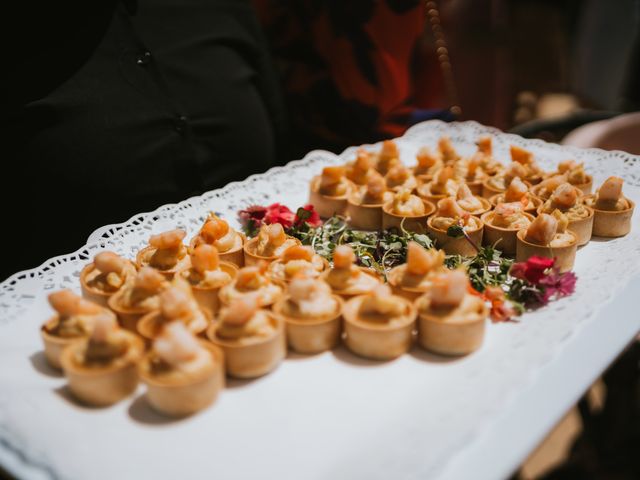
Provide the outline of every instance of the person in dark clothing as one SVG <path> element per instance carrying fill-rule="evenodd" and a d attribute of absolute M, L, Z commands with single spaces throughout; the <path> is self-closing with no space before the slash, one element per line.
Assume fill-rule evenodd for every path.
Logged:
<path fill-rule="evenodd" d="M 82 246 L 90 232 L 104 224 L 125 221 L 136 213 L 152 210 L 165 203 L 175 202 L 264 170 L 287 159 L 284 147 L 285 129 L 280 94 L 251 4 L 240 0 L 157 0 L 50 3 L 22 5 L 29 9 L 14 16 L 21 32 L 10 60 L 5 105 L 9 106 L 9 127 L 5 131 L 10 154 L 4 161 L 16 171 L 5 178 L 5 183 L 18 187 L 18 197 L 12 197 L 8 188 L 3 189 L 4 220 L 16 235 L 4 236 L 13 257 L 3 264 L 2 279 L 18 270 L 35 267 L 50 256 L 68 253 Z"/>

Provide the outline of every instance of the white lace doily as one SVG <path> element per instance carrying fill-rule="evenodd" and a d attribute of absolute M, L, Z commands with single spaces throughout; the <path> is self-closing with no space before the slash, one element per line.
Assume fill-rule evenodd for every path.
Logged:
<path fill-rule="evenodd" d="M 486 343 L 479 352 L 463 359 L 449 360 L 415 350 L 393 362 L 381 364 L 358 359 L 342 349 L 312 357 L 291 356 L 274 373 L 253 382 L 232 382 L 215 406 L 192 418 L 170 422 L 148 410 L 139 388 L 138 396 L 107 409 L 89 409 L 75 404 L 66 393 L 64 379 L 50 370 L 43 362 L 38 328 L 50 314 L 45 294 L 64 287 L 79 291 L 78 277 L 81 267 L 99 251 L 109 249 L 130 257 L 145 244 L 151 234 L 182 226 L 191 236 L 211 210 L 237 226 L 236 211 L 251 204 L 284 203 L 293 209 L 306 203 L 309 179 L 325 166 L 353 159 L 355 147 L 338 156 L 322 151 L 313 151 L 303 159 L 177 204 L 164 206 L 151 213 L 137 215 L 124 224 L 105 226 L 92 234 L 87 245 L 74 253 L 49 260 L 38 268 L 14 275 L 0 285 L 0 460 L 21 476 L 44 478 L 194 478 L 206 475 L 222 478 L 406 478 L 434 478 L 461 446 L 471 443 L 481 429 L 490 427 L 492 416 L 507 408 L 518 408 L 512 398 L 534 379 L 538 369 L 551 360 L 571 335 L 578 335 L 585 322 L 595 321 L 595 312 L 625 284 L 640 276 L 640 224 L 636 210 L 632 234 L 616 240 L 595 240 L 579 250 L 575 269 L 579 279 L 575 295 L 523 316 L 519 323 L 490 325 Z M 511 143 L 532 150 L 543 167 L 550 170 L 557 162 L 571 157 L 583 163 L 597 186 L 610 174 L 625 178 L 625 194 L 637 202 L 640 198 L 640 158 L 621 152 L 576 149 L 508 135 L 472 122 L 446 124 L 432 120 L 412 127 L 398 142 L 402 158 L 411 165 L 419 146 L 434 146 L 440 136 L 449 134 L 460 154 L 472 154 L 478 135 L 493 134 L 495 156 L 508 161 Z"/>

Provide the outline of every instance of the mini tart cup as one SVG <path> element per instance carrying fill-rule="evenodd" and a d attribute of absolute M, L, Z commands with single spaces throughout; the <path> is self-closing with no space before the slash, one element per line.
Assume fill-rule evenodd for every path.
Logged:
<path fill-rule="evenodd" d="M 537 216 L 537 210 L 543 203 L 542 199 L 536 196 L 532 192 L 529 195 L 530 202 L 524 210 L 525 213 L 529 213 L 534 216 Z M 489 201 L 494 208 L 501 203 L 506 203 L 504 200 L 504 192 L 494 195 L 489 198 Z"/>
<path fill-rule="evenodd" d="M 517 244 L 517 235 L 518 229 L 511 229 L 493 225 L 490 220 L 494 217 L 494 212 L 487 212 L 480 217 L 484 224 L 483 245 L 496 245 L 496 248 L 506 255 L 515 257 Z M 531 222 L 534 220 L 534 216 L 529 213 L 524 212 L 524 214 Z"/>
<path fill-rule="evenodd" d="M 578 240 L 578 246 L 582 246 L 588 243 L 591 240 L 594 221 L 594 209 L 585 205 L 589 213 L 589 216 L 576 220 L 570 220 L 568 224 L 568 229 L 574 233 Z M 538 207 L 538 213 L 540 215 L 542 206 Z"/>
<path fill-rule="evenodd" d="M 363 357 L 378 360 L 391 360 L 407 352 L 411 346 L 414 326 L 417 313 L 414 304 L 405 298 L 399 297 L 404 304 L 406 313 L 403 317 L 401 323 L 397 325 L 389 325 L 381 322 L 377 323 L 365 321 L 358 318 L 361 305 L 366 296 L 362 295 L 353 298 L 346 302 L 343 308 L 343 312 L 345 336 L 345 345 L 354 353 Z"/>
<path fill-rule="evenodd" d="M 593 176 L 586 174 L 587 180 L 585 183 L 577 184 L 573 184 L 573 186 L 577 188 L 581 191 L 583 195 L 589 195 L 592 193 L 593 181 Z"/>
<path fill-rule="evenodd" d="M 351 188 L 348 188 L 347 194 L 340 196 L 330 196 L 321 194 L 319 191 L 320 176 L 317 176 L 312 179 L 310 186 L 309 203 L 313 205 L 316 212 L 323 218 L 329 218 L 335 215 L 344 215 L 347 207 L 347 199 L 350 193 Z"/>
<path fill-rule="evenodd" d="M 592 232 L 593 236 L 606 237 L 612 238 L 627 235 L 631 229 L 631 223 L 635 205 L 633 201 L 625 197 L 631 206 L 624 210 L 616 211 L 602 210 L 592 207 L 594 211 L 593 231 Z M 586 200 L 595 198 L 595 195 L 590 195 Z"/>
<path fill-rule="evenodd" d="M 342 331 L 342 312 L 344 301 L 340 296 L 334 294 L 333 297 L 336 302 L 336 309 L 332 314 L 314 318 L 304 318 L 292 316 L 285 314 L 286 306 L 289 296 L 282 298 L 272 306 L 274 314 L 282 318 L 285 324 L 287 342 L 289 347 L 296 352 L 304 354 L 314 354 L 329 350 L 339 343 Z"/>
<path fill-rule="evenodd" d="M 175 274 L 179 271 L 189 267 L 190 265 L 190 260 L 189 256 L 186 252 L 184 257 L 178 261 L 176 265 L 170 269 L 165 270 L 154 267 L 157 271 L 164 275 L 168 280 L 172 280 Z M 139 251 L 136 256 L 136 266 L 139 270 L 144 266 L 151 266 L 144 259 L 148 251 L 156 250 L 155 247 L 147 246 Z"/>
<path fill-rule="evenodd" d="M 437 248 L 443 249 L 446 253 L 450 255 L 475 256 L 477 253 L 473 246 L 467 240 L 464 236 L 457 238 L 449 237 L 446 230 L 442 230 L 438 228 L 433 227 L 432 223 L 433 217 L 431 217 L 427 223 L 427 231 L 436 241 Z M 480 227 L 474 230 L 465 230 L 468 236 L 479 246 L 482 244 L 484 226 L 481 220 L 477 219 L 480 223 Z"/>
<path fill-rule="evenodd" d="M 139 308 L 131 308 L 123 306 L 120 302 L 122 289 L 108 299 L 108 306 L 116 315 L 120 326 L 131 332 L 136 333 L 138 332 L 137 326 L 140 319 L 154 310 L 155 309 Z"/>
<path fill-rule="evenodd" d="M 425 201 L 429 202 L 435 205 L 440 200 L 449 196 L 451 195 L 446 194 L 433 194 L 429 193 L 429 194 L 422 193 L 420 187 L 422 184 L 417 188 L 416 189 L 416 195 Z"/>
<path fill-rule="evenodd" d="M 431 284 L 420 287 L 413 287 L 403 286 L 401 282 L 406 268 L 406 263 L 392 268 L 387 274 L 387 281 L 391 287 L 393 294 L 399 296 L 403 297 L 411 301 L 413 301 L 425 293 Z"/>
<path fill-rule="evenodd" d="M 377 231 L 382 230 L 382 219 L 383 213 L 382 208 L 383 204 L 365 205 L 355 203 L 353 197 L 349 197 L 346 213 L 350 226 L 354 229 L 358 230 Z"/>
<path fill-rule="evenodd" d="M 61 360 L 62 353 L 66 347 L 87 337 L 86 336 L 70 337 L 60 337 L 47 332 L 45 325 L 41 327 L 40 331 L 44 346 L 44 351 L 45 357 L 50 366 L 56 369 L 62 369 Z M 54 316 L 49 321 L 53 320 Z"/>
<path fill-rule="evenodd" d="M 368 292 L 363 292 L 362 289 L 358 288 L 337 289 L 331 287 L 334 294 L 340 295 L 343 299 L 347 300 L 351 298 Z M 374 270 L 370 268 L 364 267 L 355 267 L 361 270 L 365 274 L 373 277 L 377 279 L 378 283 L 382 283 L 381 279 L 378 273 Z M 322 273 L 320 278 L 326 282 L 328 276 L 331 269 L 329 269 Z"/>
<path fill-rule="evenodd" d="M 482 196 L 483 184 L 484 180 L 480 180 L 466 181 L 464 182 L 469 188 L 471 192 L 474 196 Z"/>
<path fill-rule="evenodd" d="M 249 266 L 258 265 L 262 262 L 270 263 L 280 257 L 276 255 L 267 257 L 259 255 L 255 253 L 257 242 L 258 244 L 258 236 L 257 236 L 245 242 L 243 249 L 244 261 L 244 266 Z M 293 239 L 297 245 L 301 245 L 301 241 L 293 237 L 287 237 Z"/>
<path fill-rule="evenodd" d="M 225 357 L 225 365 L 226 373 L 230 376 L 240 378 L 256 378 L 271 372 L 279 365 L 286 355 L 287 348 L 286 343 L 284 323 L 280 318 L 267 311 L 267 315 L 275 328 L 274 332 L 270 337 L 253 339 L 247 343 L 219 338 L 216 333 L 218 326 L 218 322 L 213 322 L 207 330 L 207 336 L 211 342 L 223 350 Z"/>
<path fill-rule="evenodd" d="M 204 287 L 197 285 L 191 285 L 192 292 L 194 297 L 202 309 L 207 310 L 212 314 L 216 314 L 220 308 L 219 291 L 222 287 Z M 236 265 L 228 262 L 219 262 L 219 269 L 227 273 L 233 281 L 237 273 L 238 269 Z"/>
<path fill-rule="evenodd" d="M 573 236 L 574 240 L 571 244 L 563 247 L 554 248 L 535 244 L 529 242 L 524 239 L 526 234 L 526 229 L 521 229 L 517 234 L 516 262 L 523 262 L 533 256 L 539 256 L 549 258 L 556 258 L 555 266 L 559 268 L 562 273 L 571 270 L 573 267 L 577 250 L 577 235 L 569 230 L 566 231 Z"/>
<path fill-rule="evenodd" d="M 446 322 L 446 316 L 438 315 L 438 310 L 418 311 L 417 329 L 418 333 L 417 340 L 419 345 L 423 348 L 438 354 L 455 356 L 468 354 L 478 349 L 483 344 L 488 313 L 488 307 L 481 301 L 477 303 L 481 309 L 477 315 L 472 315 L 468 321 Z"/>
<path fill-rule="evenodd" d="M 127 337 L 129 346 L 124 359 L 118 359 L 117 364 L 112 364 L 102 367 L 89 367 L 77 363 L 74 358 L 79 349 L 85 348 L 88 339 L 72 344 L 63 351 L 61 358 L 61 363 L 71 391 L 78 399 L 89 405 L 102 406 L 110 405 L 132 394 L 138 385 L 137 363 L 144 353 L 144 343 L 136 334 L 122 330 Z"/>
<path fill-rule="evenodd" d="M 137 333 L 144 339 L 146 344 L 150 345 L 153 339 L 155 339 L 162 331 L 167 322 L 164 318 L 160 310 L 155 310 L 142 317 L 137 324 Z M 192 330 L 189 325 L 185 325 L 190 332 L 195 335 L 204 337 L 207 328 L 213 321 L 212 313 L 210 310 L 201 308 L 201 311 L 204 315 L 208 323 L 203 328 L 196 331 Z"/>
<path fill-rule="evenodd" d="M 541 194 L 542 190 L 539 185 L 535 185 L 530 188 L 530 192 L 534 195 L 541 199 L 542 203 L 543 203 L 551 197 L 551 193 L 547 192 L 546 194 Z M 575 189 L 579 198 L 584 198 L 584 194 L 582 190 L 576 185 L 572 185 Z"/>
<path fill-rule="evenodd" d="M 246 241 L 246 236 L 242 232 L 234 231 L 239 236 L 241 240 L 241 244 L 233 247 L 225 252 L 218 252 L 220 261 L 224 261 L 233 264 L 239 268 L 244 267 L 244 255 L 243 248 Z M 189 247 L 190 252 L 194 250 L 195 246 L 195 240 L 199 237 L 194 236 L 190 242 Z M 214 244 L 211 245 L 215 246 Z"/>
<path fill-rule="evenodd" d="M 467 212 L 475 216 L 480 216 L 490 211 L 493 207 L 490 201 L 487 199 L 483 197 L 477 197 L 480 201 L 482 204 L 482 208 L 479 210 L 471 212 Z"/>
<path fill-rule="evenodd" d="M 146 397 L 152 408 L 162 414 L 174 417 L 186 416 L 197 412 L 213 404 L 225 385 L 224 354 L 220 348 L 207 341 L 200 340 L 200 345 L 209 351 L 213 359 L 212 367 L 195 378 L 181 381 L 172 381 L 152 374 L 149 365 L 150 355 L 145 356 L 138 366 L 138 375 L 147 388 Z"/>
<path fill-rule="evenodd" d="M 385 203 L 382 208 L 382 229 L 388 229 L 395 227 L 401 230 L 401 223 L 405 230 L 421 233 L 425 233 L 427 219 L 435 212 L 436 208 L 432 202 L 422 199 L 425 206 L 425 214 L 417 216 L 403 216 L 392 213 L 391 209 L 392 201 Z"/>
<path fill-rule="evenodd" d="M 95 266 L 93 262 L 86 265 L 80 272 L 80 282 L 82 295 L 84 298 L 100 305 L 108 308 L 108 299 L 118 291 L 108 292 L 90 286 L 87 281 L 87 276 L 95 270 Z M 124 275 L 135 274 L 135 267 L 131 262 L 130 266 L 131 270 Z"/>

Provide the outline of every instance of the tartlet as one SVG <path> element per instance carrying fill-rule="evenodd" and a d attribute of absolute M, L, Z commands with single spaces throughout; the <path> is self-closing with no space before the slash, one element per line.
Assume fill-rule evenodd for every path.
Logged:
<path fill-rule="evenodd" d="M 221 309 L 217 322 L 213 322 L 207 331 L 207 338 L 224 351 L 225 357 L 225 368 L 228 375 L 240 378 L 254 378 L 267 374 L 276 368 L 286 355 L 286 343 L 284 323 L 281 318 L 266 310 L 259 309 L 256 297 L 248 296 L 235 301 L 230 305 Z"/>
<path fill-rule="evenodd" d="M 108 306 L 108 299 L 120 289 L 128 280 L 132 279 L 136 272 L 136 267 L 132 262 L 119 256 L 115 252 L 106 251 L 97 254 L 92 262 L 86 265 L 80 272 L 80 281 L 82 296 L 89 300 L 106 307 Z"/>
<path fill-rule="evenodd" d="M 257 265 L 262 262 L 270 263 L 275 260 L 288 248 L 292 246 L 302 244 L 299 240 L 286 234 L 281 224 L 276 223 L 268 225 L 263 225 L 260 229 L 257 236 L 246 242 L 244 246 L 244 262 L 245 266 Z"/>
<path fill-rule="evenodd" d="M 220 289 L 231 282 L 236 275 L 238 270 L 237 265 L 227 262 L 221 262 L 216 247 L 208 244 L 200 244 L 191 251 L 190 258 L 190 267 L 177 273 L 179 276 L 184 279 L 190 284 L 193 295 L 198 303 L 203 309 L 207 309 L 213 314 L 217 313 L 219 306 L 219 301 L 218 294 Z"/>
<path fill-rule="evenodd" d="M 369 153 L 369 152 L 361 148 L 359 148 L 356 153 L 356 159 L 346 165 L 346 177 L 355 185 L 359 186 L 366 185 L 371 175 L 377 173 L 373 167 L 373 162 Z"/>
<path fill-rule="evenodd" d="M 416 188 L 416 192 L 419 197 L 427 201 L 434 203 L 445 197 L 455 195 L 457 191 L 459 184 L 455 179 L 455 175 L 454 166 L 448 165 L 440 170 L 434 175 L 433 179 L 427 182 L 423 182 Z"/>
<path fill-rule="evenodd" d="M 480 218 L 473 216 L 461 209 L 454 198 L 448 197 L 438 202 L 438 210 L 434 215 L 430 217 L 427 223 L 427 231 L 436 241 L 436 245 L 450 255 L 474 256 L 477 252 L 475 247 L 463 236 L 455 237 L 448 235 L 448 229 L 453 226 L 458 226 L 464 229 L 467 235 L 475 245 L 481 245 L 483 236 L 483 224 Z"/>
<path fill-rule="evenodd" d="M 406 190 L 413 191 L 417 186 L 417 181 L 415 177 L 409 169 L 403 165 L 399 165 L 390 169 L 384 177 L 387 189 L 388 190 L 394 192 L 398 192 L 402 190 Z"/>
<path fill-rule="evenodd" d="M 534 219 L 533 215 L 523 211 L 521 202 L 514 202 L 512 203 L 501 203 L 497 205 L 494 211 L 487 212 L 482 215 L 481 219 L 484 225 L 483 242 L 484 245 L 493 245 L 505 255 L 512 256 L 516 255 L 517 239 L 517 232 L 522 229 L 528 227 Z"/>
<path fill-rule="evenodd" d="M 532 152 L 517 146 L 511 144 L 510 149 L 510 154 L 513 162 L 521 163 L 525 169 L 525 173 L 521 178 L 526 181 L 527 181 L 532 185 L 538 184 L 542 179 L 544 173 L 535 160 Z"/>
<path fill-rule="evenodd" d="M 346 213 L 349 223 L 353 229 L 375 231 L 382 229 L 383 205 L 393 197 L 393 193 L 386 191 L 386 184 L 384 178 L 376 172 L 371 175 L 365 187 L 359 189 L 355 189 L 348 198 L 348 204 Z"/>
<path fill-rule="evenodd" d="M 140 250 L 136 256 L 136 265 L 139 270 L 146 265 L 154 268 L 164 275 L 167 279 L 171 280 L 175 273 L 188 267 L 189 259 L 187 246 L 183 244 L 183 240 L 186 235 L 185 231 L 181 229 L 170 230 L 150 237 L 148 246 Z"/>
<path fill-rule="evenodd" d="M 577 236 L 573 232 L 566 230 L 569 220 L 560 212 L 556 209 L 552 215 L 542 213 L 537 216 L 527 229 L 520 230 L 517 234 L 516 261 L 523 262 L 533 256 L 538 256 L 556 259 L 554 266 L 558 267 L 560 272 L 565 272 L 572 269 L 575 259 L 577 248 Z"/>
<path fill-rule="evenodd" d="M 494 207 L 501 203 L 512 203 L 517 202 L 521 203 L 525 212 L 535 216 L 538 208 L 543 203 L 542 200 L 530 192 L 528 185 L 522 181 L 519 177 L 514 177 L 504 193 L 496 194 L 489 198 L 490 202 Z"/>
<path fill-rule="evenodd" d="M 319 277 L 322 272 L 329 267 L 328 261 L 314 252 L 313 247 L 309 246 L 295 245 L 285 250 L 280 258 L 270 263 L 268 269 L 268 274 L 270 278 L 277 282 L 281 282 L 288 283 L 294 278 L 301 275 L 314 278 Z"/>
<path fill-rule="evenodd" d="M 144 352 L 144 342 L 136 335 L 118 327 L 114 315 L 100 314 L 93 322 L 91 335 L 87 338 L 71 344 L 64 349 L 60 361 L 71 391 L 76 398 L 87 404 L 97 406 L 106 406 L 116 403 L 134 392 L 138 383 L 136 365 Z"/>
<path fill-rule="evenodd" d="M 100 315 L 110 315 L 115 319 L 112 312 L 97 304 L 76 295 L 70 290 L 62 290 L 50 294 L 47 299 L 56 313 L 43 324 L 40 331 L 44 346 L 45 357 L 50 365 L 57 369 L 61 368 L 60 358 L 64 349 L 74 342 L 87 337 L 91 331 L 95 318 Z"/>
<path fill-rule="evenodd" d="M 460 184 L 456 193 L 456 200 L 458 205 L 467 212 L 472 215 L 479 216 L 491 210 L 493 205 L 485 198 L 476 196 L 471 190 L 468 184 Z"/>
<path fill-rule="evenodd" d="M 381 285 L 369 294 L 354 297 L 346 302 L 343 308 L 343 312 L 345 336 L 345 345 L 354 353 L 363 357 L 378 360 L 388 360 L 393 359 L 407 352 L 411 348 L 413 330 L 415 325 L 416 309 L 412 302 L 402 297 L 393 295 L 388 285 Z"/>
<path fill-rule="evenodd" d="M 487 175 L 492 176 L 496 174 L 503 169 L 503 165 L 499 161 L 495 159 L 493 155 L 492 140 L 492 136 L 482 136 L 477 139 L 476 143 L 477 147 L 477 151 L 474 156 L 479 162 L 479 166 Z M 473 193 L 477 194 L 479 193 L 475 192 Z"/>
<path fill-rule="evenodd" d="M 137 332 L 137 325 L 140 319 L 145 315 L 153 311 L 158 309 L 160 304 L 159 295 L 162 291 L 169 287 L 170 284 L 166 277 L 156 270 L 151 267 L 142 267 L 134 278 L 132 282 L 128 283 L 116 293 L 109 298 L 108 305 L 110 309 L 116 313 L 119 322 L 122 327 L 133 332 Z"/>
<path fill-rule="evenodd" d="M 356 257 L 351 247 L 347 245 L 340 245 L 334 250 L 333 257 L 333 267 L 322 274 L 321 278 L 329 284 L 333 292 L 346 299 L 355 296 L 367 293 L 371 291 L 378 286 L 381 282 L 379 275 L 373 270 L 355 265 Z"/>
<path fill-rule="evenodd" d="M 392 140 L 385 140 L 382 144 L 380 151 L 371 155 L 374 162 L 374 167 L 378 172 L 384 176 L 392 168 L 401 164 L 400 155 L 396 142 Z"/>
<path fill-rule="evenodd" d="M 394 294 L 401 296 L 413 301 L 421 295 L 428 291 L 431 285 L 431 279 L 433 275 L 444 269 L 445 252 L 441 250 L 433 249 L 427 250 L 414 241 L 410 241 L 407 247 L 407 262 L 391 269 L 387 274 L 387 280 Z"/>
<path fill-rule="evenodd" d="M 483 169 L 481 165 L 483 163 L 484 157 L 481 153 L 477 153 L 465 160 L 461 166 L 462 170 L 460 174 L 460 178 L 469 189 L 473 195 L 482 195 L 482 185 L 485 180 L 489 178 L 489 176 Z"/>
<path fill-rule="evenodd" d="M 443 163 L 439 156 L 433 153 L 428 146 L 421 147 L 416 155 L 417 164 L 413 168 L 413 173 L 414 175 L 420 183 L 428 182 L 432 179 L 436 172 L 443 167 Z"/>
<path fill-rule="evenodd" d="M 427 219 L 435 210 L 434 204 L 415 195 L 412 195 L 409 190 L 404 190 L 395 194 L 393 198 L 382 206 L 382 225 L 383 229 L 397 228 L 420 233 L 425 232 Z"/>
<path fill-rule="evenodd" d="M 262 264 L 258 266 L 248 266 L 239 270 L 235 278 L 227 285 L 221 288 L 219 292 L 219 298 L 222 305 L 229 305 L 238 299 L 248 296 L 256 296 L 259 306 L 265 308 L 269 307 L 273 304 L 282 296 L 284 289 L 284 283 L 274 280 L 267 274 L 267 264 Z"/>
<path fill-rule="evenodd" d="M 322 280 L 307 278 L 296 278 L 288 285 L 288 294 L 273 305 L 273 312 L 282 318 L 286 327 L 286 336 L 289 347 L 294 351 L 305 354 L 313 354 L 328 350 L 339 343 L 342 330 L 342 315 L 343 301 L 341 297 L 332 293 L 331 288 Z"/>
<path fill-rule="evenodd" d="M 593 177 L 585 172 L 584 165 L 573 160 L 566 160 L 559 163 L 558 166 L 557 171 L 550 174 L 549 176 L 558 175 L 562 175 L 566 176 L 566 181 L 581 191 L 583 195 L 589 195 L 591 192 L 593 184 Z"/>
<path fill-rule="evenodd" d="M 557 209 L 565 215 L 569 222 L 567 228 L 577 235 L 578 242 L 578 246 L 584 245 L 590 241 L 592 234 L 594 219 L 594 210 L 590 207 L 583 204 L 579 196 L 577 188 L 568 183 L 563 183 L 558 187 L 547 201 L 538 208 L 538 214 L 543 213 L 551 214 Z"/>
<path fill-rule="evenodd" d="M 635 206 L 633 201 L 625 197 L 622 193 L 623 180 L 618 177 L 609 177 L 598 190 L 594 195 L 590 195 L 584 198 L 584 204 L 594 210 L 593 235 L 603 237 L 618 237 L 626 235 L 631 231 L 631 222 Z"/>
<path fill-rule="evenodd" d="M 224 387 L 225 381 L 224 354 L 220 348 L 207 341 L 196 339 L 181 322 L 175 322 L 167 325 L 160 336 L 154 340 L 152 348 L 138 364 L 138 375 L 147 388 L 146 397 L 153 409 L 165 415 L 176 417 L 193 414 L 213 404 Z"/>
<path fill-rule="evenodd" d="M 138 333 L 148 342 L 156 338 L 167 324 L 177 321 L 182 322 L 190 332 L 196 335 L 203 335 L 213 317 L 213 313 L 210 309 L 202 308 L 195 298 L 190 284 L 181 277 L 176 276 L 169 288 L 159 294 L 159 309 L 147 314 L 139 320 L 137 327 Z"/>
<path fill-rule="evenodd" d="M 556 189 L 559 186 L 564 183 L 567 183 L 568 179 L 567 174 L 558 174 L 549 176 L 536 185 L 531 188 L 531 192 L 537 197 L 544 201 L 548 200 Z"/>
<path fill-rule="evenodd" d="M 328 218 L 334 215 L 344 215 L 347 205 L 347 199 L 353 186 L 346 177 L 346 170 L 344 166 L 330 166 L 323 169 L 322 174 L 313 178 L 310 184 L 309 202 L 322 218 Z"/>
<path fill-rule="evenodd" d="M 436 353 L 446 355 L 466 355 L 478 349 L 482 344 L 484 339 L 488 309 L 483 300 L 478 296 L 468 293 L 469 283 L 466 273 L 462 270 L 454 270 L 439 275 L 434 278 L 431 291 L 416 300 L 417 315 L 418 344 L 423 348 Z"/>
<path fill-rule="evenodd" d="M 527 172 L 526 168 L 521 164 L 517 162 L 511 162 L 507 167 L 496 174 L 486 179 L 482 184 L 482 196 L 487 199 L 499 194 L 505 193 L 510 184 L 516 177 L 522 179 L 526 176 Z"/>
<path fill-rule="evenodd" d="M 208 218 L 203 225 L 198 233 L 194 236 L 190 242 L 190 249 L 191 251 L 201 244 L 206 244 L 214 246 L 217 250 L 221 261 L 232 263 L 238 267 L 244 266 L 244 254 L 243 249 L 246 238 L 243 233 L 237 231 L 229 227 L 228 223 L 211 212 Z"/>

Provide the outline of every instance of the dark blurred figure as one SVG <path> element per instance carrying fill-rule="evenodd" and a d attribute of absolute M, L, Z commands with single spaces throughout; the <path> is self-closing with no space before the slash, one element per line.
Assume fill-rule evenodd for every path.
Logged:
<path fill-rule="evenodd" d="M 431 26 L 435 25 L 438 34 L 442 32 L 436 3 L 417 0 L 367 0 L 341 1 L 319 0 L 252 0 L 257 9 L 282 79 L 296 144 L 296 154 L 301 156 L 311 148 L 323 148 L 338 152 L 347 147 L 402 135 L 409 125 L 431 118 L 453 119 L 448 108 L 454 105 L 455 99 L 448 90 L 441 67 L 449 64 L 445 45 L 441 44 L 438 58 Z"/>
<path fill-rule="evenodd" d="M 93 2 L 70 0 L 60 2 L 26 1 L 10 7 L 19 10 L 7 14 L 17 35 L 11 45 L 4 102 L 9 108 L 9 126 L 4 132 L 9 150 L 4 163 L 15 171 L 4 177 L 2 200 L 5 225 L 13 235 L 3 235 L 3 251 L 12 253 L 2 263 L 2 278 L 18 270 L 34 267 L 53 255 L 65 254 L 82 246 L 93 229 L 107 223 L 122 222 L 134 215 L 246 177 L 288 159 L 284 148 L 285 128 L 280 96 L 254 11 L 248 0 L 101 0 Z M 19 193 L 12 197 L 11 186 Z"/>

